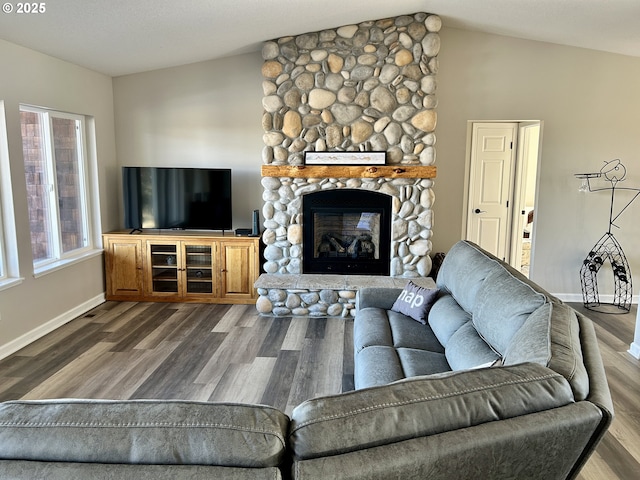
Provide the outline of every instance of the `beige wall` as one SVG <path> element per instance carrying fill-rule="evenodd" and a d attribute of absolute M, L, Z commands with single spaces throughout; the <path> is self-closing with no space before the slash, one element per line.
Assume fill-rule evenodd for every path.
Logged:
<path fill-rule="evenodd" d="M 6 107 L 21 272 L 25 281 L 20 285 L 0 292 L 0 348 L 89 303 L 103 293 L 102 259 L 98 257 L 37 279 L 32 275 L 18 111 L 18 103 L 28 103 L 95 116 L 103 231 L 121 227 L 119 166 L 126 165 L 174 165 L 230 167 L 234 169 L 234 226 L 250 226 L 251 210 L 262 207 L 260 173 L 262 143 L 261 56 L 255 53 L 114 79 L 0 40 L 0 60 L 4 65 L 0 83 L 0 95 Z M 438 74 L 437 178 L 433 251 L 445 251 L 462 236 L 463 188 L 467 124 L 468 120 L 540 120 L 544 122 L 537 227 L 532 278 L 554 293 L 580 300 L 579 268 L 586 253 L 606 230 L 609 204 L 607 193 L 579 195 L 573 173 L 599 169 L 605 160 L 620 157 L 629 169 L 626 185 L 640 188 L 640 96 L 636 88 L 640 83 L 640 59 L 511 38 L 444 28 L 441 32 L 440 70 Z M 628 255 L 634 275 L 640 276 L 640 254 L 635 248 L 640 231 L 637 224 L 640 200 L 621 217 L 614 232 Z M 118 158 L 114 141 L 114 104 Z M 603 280 L 601 292 L 611 287 Z M 630 198 L 621 191 L 619 201 Z"/>
<path fill-rule="evenodd" d="M 232 197 L 234 228 L 243 227 L 250 228 L 252 211 L 262 208 L 262 189 L 260 172 L 262 143 L 262 58 L 258 52 L 178 67 L 114 78 L 115 117 L 118 161 L 120 166 L 172 166 L 232 168 Z"/>
<path fill-rule="evenodd" d="M 640 137 L 636 134 L 640 112 L 640 95 L 636 92 L 640 79 L 640 59 L 507 37 L 443 28 L 438 77 L 437 176 L 433 251 L 447 251 L 462 235 L 463 193 L 467 124 L 468 120 L 543 120 L 538 218 L 532 276 L 546 288 L 569 299 L 581 300 L 578 270 L 586 253 L 607 229 L 609 203 L 607 194 L 580 195 L 573 173 L 599 169 L 604 161 L 618 157 L 628 165 L 628 185 L 640 187 Z M 250 223 L 250 211 L 261 206 L 260 174 L 262 140 L 260 54 L 250 54 L 113 79 L 119 165 L 152 165 L 229 166 L 234 169 L 234 226 L 244 226 Z M 620 230 L 615 232 L 630 260 L 633 271 L 640 273 L 640 254 L 632 249 L 640 228 L 632 223 L 640 208 L 640 199 L 619 220 Z M 600 292 L 606 294 L 610 286 L 603 277 Z"/>
<path fill-rule="evenodd" d="M 100 198 L 103 228 L 114 228 L 118 221 L 117 204 L 110 191 L 115 180 L 115 141 L 113 123 L 113 99 L 111 78 L 4 41 L 0 40 L 0 61 L 3 66 L 0 78 L 0 99 L 4 101 L 6 120 L 20 271 L 23 282 L 0 292 L 0 353 L 4 353 L 29 337 L 32 332 L 40 332 L 76 315 L 103 297 L 104 281 L 102 256 L 97 256 L 69 267 L 35 278 L 33 274 L 20 127 L 19 104 L 24 103 L 91 116 L 95 119 L 96 149 L 99 167 Z"/>
<path fill-rule="evenodd" d="M 640 92 L 640 59 L 588 50 L 453 29 L 444 28 L 441 33 L 440 69 L 438 73 L 437 178 L 435 186 L 434 252 L 445 251 L 462 236 L 463 189 L 467 120 L 543 120 L 541 163 L 539 172 L 538 221 L 535 239 L 532 278 L 550 291 L 568 299 L 581 300 L 579 270 L 585 255 L 608 229 L 609 194 L 605 193 L 579 194 L 577 190 L 580 182 L 573 177 L 575 172 L 598 171 L 605 161 L 619 157 L 628 168 L 626 186 L 640 188 Z M 640 205 L 640 199 L 618 220 L 620 228 L 613 231 L 626 253 L 636 277 L 640 278 L 640 253 L 635 247 L 640 234 L 640 225 L 637 221 Z M 612 294 L 612 287 L 607 278 L 601 277 L 600 292 Z M 630 196 L 621 191 L 617 197 L 621 202 Z"/>

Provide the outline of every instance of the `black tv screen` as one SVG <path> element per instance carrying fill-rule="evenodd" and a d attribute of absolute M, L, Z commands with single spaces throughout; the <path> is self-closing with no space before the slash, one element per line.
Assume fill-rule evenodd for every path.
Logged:
<path fill-rule="evenodd" d="M 187 229 L 230 230 L 232 226 L 231 191 L 231 169 L 225 169 L 147 167 L 123 167 L 124 222 L 127 229 Z"/>

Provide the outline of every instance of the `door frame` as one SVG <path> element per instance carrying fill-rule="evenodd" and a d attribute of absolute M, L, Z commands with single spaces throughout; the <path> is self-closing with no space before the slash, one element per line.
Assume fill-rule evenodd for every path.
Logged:
<path fill-rule="evenodd" d="M 543 120 L 468 120 L 467 125 L 467 130 L 465 152 L 465 165 L 463 199 L 462 226 L 462 238 L 467 238 L 470 209 L 469 203 L 471 180 L 471 157 L 474 125 L 479 124 L 506 123 L 514 123 L 518 124 L 517 134 L 516 155 L 514 167 L 512 196 L 511 200 L 512 214 L 509 219 L 508 235 L 509 239 L 508 250 L 505 256 L 508 263 L 519 269 L 521 265 L 513 265 L 518 259 L 514 257 L 514 241 L 520 241 L 517 229 L 522 217 L 521 213 L 524 208 L 524 184 L 526 171 L 523 158 L 522 142 L 524 129 L 539 124 L 538 148 L 536 162 L 535 196 L 534 203 L 534 224 L 536 223 L 538 211 L 538 199 L 543 132 Z M 536 229 L 534 229 L 531 237 L 531 254 L 529 276 L 533 272 Z"/>
<path fill-rule="evenodd" d="M 533 211 L 533 225 L 536 225 L 537 207 L 537 197 L 539 176 L 538 172 L 539 166 L 541 144 L 542 128 L 541 122 L 520 122 L 518 130 L 518 141 L 516 157 L 516 175 L 514 181 L 514 190 L 513 195 L 514 206 L 512 224 L 512 235 L 511 250 L 509 262 L 512 266 L 518 265 L 522 255 L 522 241 L 515 241 L 520 239 L 519 234 L 524 231 L 527 204 L 526 200 L 527 186 L 527 176 L 529 169 L 530 162 L 536 162 L 535 171 L 535 187 Z M 529 155 L 530 142 L 537 140 L 536 150 L 537 150 L 535 159 Z M 536 229 L 534 228 L 529 237 L 531 245 L 531 265 L 533 260 L 533 246 Z M 537 139 L 533 138 L 528 135 L 532 128 L 538 127 L 538 132 Z"/>

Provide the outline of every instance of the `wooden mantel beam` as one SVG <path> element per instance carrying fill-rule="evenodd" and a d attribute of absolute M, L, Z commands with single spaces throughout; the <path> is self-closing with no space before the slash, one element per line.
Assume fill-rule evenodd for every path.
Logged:
<path fill-rule="evenodd" d="M 261 173 L 263 177 L 320 178 L 436 178 L 436 166 L 410 165 L 373 165 L 363 166 L 325 165 L 263 165 Z"/>

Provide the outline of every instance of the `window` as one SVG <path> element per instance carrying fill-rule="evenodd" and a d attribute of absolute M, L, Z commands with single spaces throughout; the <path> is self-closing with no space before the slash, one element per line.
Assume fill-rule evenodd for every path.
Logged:
<path fill-rule="evenodd" d="M 85 255 L 93 249 L 92 242 L 88 184 L 88 167 L 85 144 L 85 120 L 83 116 L 25 106 L 21 106 L 20 112 L 25 174 L 27 188 L 29 219 L 34 267 L 36 272 Z"/>
<path fill-rule="evenodd" d="M 0 100 L 0 290 L 20 282 L 18 266 L 18 258 L 14 214 L 7 138 L 7 133 L 5 117 L 4 102 Z"/>
<path fill-rule="evenodd" d="M 2 212 L 0 207 L 0 282 L 6 279 L 7 274 L 6 271 L 6 250 L 4 238 L 4 230 Z M 0 188 L 0 197 L 2 194 L 2 188 Z"/>

